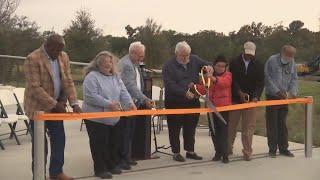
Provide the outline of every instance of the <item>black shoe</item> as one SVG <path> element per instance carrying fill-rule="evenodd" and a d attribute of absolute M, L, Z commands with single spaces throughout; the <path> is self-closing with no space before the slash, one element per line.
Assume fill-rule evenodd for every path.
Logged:
<path fill-rule="evenodd" d="M 229 159 L 228 156 L 223 156 L 222 161 L 224 163 L 229 163 Z"/>
<path fill-rule="evenodd" d="M 113 174 L 117 174 L 118 175 L 122 173 L 122 170 L 119 168 L 115 168 L 110 171 L 112 175 Z"/>
<path fill-rule="evenodd" d="M 200 156 L 199 156 L 195 153 L 188 153 L 187 151 L 186 156 L 186 158 L 191 159 L 197 160 L 201 160 L 204 159 Z"/>
<path fill-rule="evenodd" d="M 212 160 L 213 161 L 220 161 L 222 157 L 221 155 L 216 153 Z"/>
<path fill-rule="evenodd" d="M 180 154 L 174 154 L 173 159 L 174 160 L 180 162 L 185 162 L 185 158 Z"/>
<path fill-rule="evenodd" d="M 126 163 L 119 165 L 119 168 L 123 170 L 131 170 L 132 169 L 130 165 Z"/>
<path fill-rule="evenodd" d="M 95 174 L 96 177 L 100 177 L 102 179 L 112 179 L 112 174 L 109 172 L 101 172 L 103 173 L 99 173 Z"/>
<path fill-rule="evenodd" d="M 276 158 L 276 152 L 269 152 L 269 157 L 274 158 Z"/>
<path fill-rule="evenodd" d="M 131 160 L 127 163 L 131 166 L 136 166 L 138 163 L 136 161 L 132 160 Z"/>
<path fill-rule="evenodd" d="M 289 151 L 290 150 L 286 150 L 284 151 L 280 151 L 280 155 L 286 156 L 289 157 L 294 157 L 294 154 Z"/>

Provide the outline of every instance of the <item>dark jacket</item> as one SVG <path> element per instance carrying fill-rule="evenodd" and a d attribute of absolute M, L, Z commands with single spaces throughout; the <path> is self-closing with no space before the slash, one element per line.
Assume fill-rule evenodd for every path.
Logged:
<path fill-rule="evenodd" d="M 188 64 L 186 70 L 182 64 L 178 63 L 175 56 L 166 62 L 163 67 L 162 72 L 165 89 L 165 104 L 166 108 L 177 108 L 200 107 L 199 99 L 188 100 L 185 96 L 188 89 L 188 85 L 192 82 L 198 85 L 199 81 L 199 73 L 202 67 L 209 64 L 208 62 L 203 60 L 199 57 L 195 55 L 190 55 L 190 60 Z"/>
<path fill-rule="evenodd" d="M 256 60 L 251 60 L 248 66 L 247 73 L 246 72 L 245 64 L 243 61 L 243 57 L 241 53 L 241 55 L 235 58 L 231 61 L 229 69 L 232 74 L 233 79 L 232 82 L 232 101 L 236 104 L 241 103 L 239 95 L 240 90 L 245 93 L 249 94 L 250 98 L 250 101 L 254 98 L 260 99 L 260 97 L 263 91 L 264 85 L 264 68 L 262 63 Z"/>

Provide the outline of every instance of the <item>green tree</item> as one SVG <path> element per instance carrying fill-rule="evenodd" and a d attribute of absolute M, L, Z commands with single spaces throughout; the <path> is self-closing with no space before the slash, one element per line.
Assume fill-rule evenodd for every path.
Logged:
<path fill-rule="evenodd" d="M 73 61 L 89 62 L 97 53 L 108 48 L 108 44 L 106 38 L 102 34 L 102 30 L 95 27 L 95 22 L 91 16 L 90 12 L 82 9 L 76 12 L 75 20 L 72 20 L 71 25 L 62 32 L 64 32 L 64 36 L 66 43 L 66 50 Z"/>
<path fill-rule="evenodd" d="M 129 36 L 128 39 L 132 38 L 133 41 L 141 41 L 146 47 L 146 53 L 145 60 L 148 67 L 159 68 L 163 63 L 165 61 L 170 57 L 170 53 L 169 44 L 167 40 L 162 34 L 161 27 L 162 29 L 161 25 L 157 24 L 153 19 L 147 19 L 145 24 L 146 25 L 135 28 L 137 32 L 133 33 L 128 32 L 128 30 L 132 30 L 134 28 L 126 28 L 127 32 L 128 35 L 131 35 L 131 37 Z"/>
<path fill-rule="evenodd" d="M 291 34 L 293 34 L 301 30 L 304 25 L 304 24 L 303 22 L 299 20 L 294 20 L 296 21 L 292 21 L 289 25 L 288 30 Z"/>
<path fill-rule="evenodd" d="M 111 51 L 116 55 L 120 57 L 123 56 L 128 53 L 129 40 L 125 37 L 114 37 L 110 35 L 106 37 L 107 40 Z"/>
<path fill-rule="evenodd" d="M 20 2 L 20 0 L 0 0 L 0 25 L 8 23 L 10 21 Z"/>

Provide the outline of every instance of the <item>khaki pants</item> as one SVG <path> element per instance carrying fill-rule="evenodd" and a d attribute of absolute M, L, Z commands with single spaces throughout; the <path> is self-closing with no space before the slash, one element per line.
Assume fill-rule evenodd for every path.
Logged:
<path fill-rule="evenodd" d="M 242 127 L 241 138 L 243 146 L 243 151 L 242 149 L 243 154 L 247 156 L 251 156 L 252 152 L 252 140 L 256 125 L 256 108 L 250 108 L 248 109 L 240 110 L 230 111 L 229 115 L 228 134 L 228 143 L 229 153 L 233 153 L 233 146 L 235 139 L 237 131 L 237 127 L 241 118 L 242 122 L 241 127 Z"/>

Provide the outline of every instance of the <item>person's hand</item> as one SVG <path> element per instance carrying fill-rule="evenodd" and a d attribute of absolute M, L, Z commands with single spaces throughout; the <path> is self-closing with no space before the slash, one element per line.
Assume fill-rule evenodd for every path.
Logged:
<path fill-rule="evenodd" d="M 241 90 L 239 93 L 240 100 L 243 104 L 244 103 L 249 101 L 249 95 L 247 93 L 243 93 Z"/>
<path fill-rule="evenodd" d="M 73 105 L 72 108 L 73 108 L 73 112 L 78 113 L 82 113 L 82 110 L 79 105 Z"/>
<path fill-rule="evenodd" d="M 206 65 L 207 77 L 212 77 L 214 72 L 214 70 L 212 66 L 210 65 L 208 65 L 207 67 Z"/>
<path fill-rule="evenodd" d="M 185 95 L 187 99 L 191 100 L 195 98 L 195 96 L 192 92 L 188 91 L 187 91 L 186 95 Z"/>
<path fill-rule="evenodd" d="M 57 105 L 51 110 L 51 112 L 56 113 L 66 113 L 66 104 L 63 102 L 59 101 L 55 104 Z"/>
<path fill-rule="evenodd" d="M 135 104 L 134 103 L 130 103 L 129 108 L 129 110 L 137 110 L 137 108 Z"/>
<path fill-rule="evenodd" d="M 214 84 L 217 80 L 217 78 L 213 76 L 212 75 L 211 80 Z"/>
<path fill-rule="evenodd" d="M 149 99 L 145 101 L 146 108 L 150 109 L 155 108 L 155 102 Z"/>
<path fill-rule="evenodd" d="M 109 108 L 113 111 L 120 111 L 121 109 L 120 103 L 116 101 L 113 101 L 109 103 Z"/>
<path fill-rule="evenodd" d="M 281 99 L 287 99 L 287 94 L 285 92 L 281 91 L 279 91 L 278 93 L 277 91 L 277 96 Z"/>
<path fill-rule="evenodd" d="M 194 87 L 194 83 L 192 82 L 188 84 L 188 89 L 192 89 Z"/>

